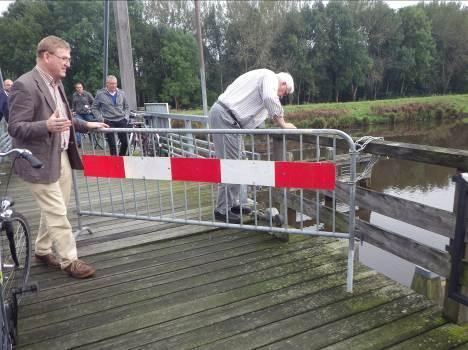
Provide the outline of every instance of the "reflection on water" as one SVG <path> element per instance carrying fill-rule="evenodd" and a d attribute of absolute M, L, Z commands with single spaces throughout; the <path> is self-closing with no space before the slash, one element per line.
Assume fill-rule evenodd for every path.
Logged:
<path fill-rule="evenodd" d="M 369 186 L 372 189 L 431 206 L 449 211 L 453 210 L 454 187 L 450 177 L 455 174 L 455 169 L 403 160 L 393 159 L 381 159 L 373 168 Z M 388 141 L 396 141 L 462 149 L 468 149 L 468 124 L 443 122 L 429 125 L 418 123 L 385 127 L 375 127 L 371 129 L 351 131 L 352 136 L 370 135 L 375 136 L 382 136 Z M 364 243 L 360 248 L 359 257 L 362 262 L 371 267 L 408 286 L 410 285 L 414 272 L 414 265 L 380 249 Z M 432 247 L 444 250 L 449 239 L 425 230 L 376 213 L 365 212 L 358 212 L 359 217 L 381 227 L 414 239 Z"/>

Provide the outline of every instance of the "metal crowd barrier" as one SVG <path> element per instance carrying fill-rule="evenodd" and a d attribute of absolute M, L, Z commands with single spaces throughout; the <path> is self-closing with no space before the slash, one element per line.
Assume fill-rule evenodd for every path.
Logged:
<path fill-rule="evenodd" d="M 348 239 L 348 262 L 347 291 L 352 292 L 354 249 L 356 162 L 357 154 L 355 145 L 350 136 L 340 130 L 326 129 L 293 130 L 273 129 L 240 130 L 127 128 L 99 130 L 99 133 L 110 134 L 119 145 L 118 132 L 125 136 L 130 145 L 125 156 L 110 155 L 107 142 L 101 150 L 89 143 L 82 143 L 82 155 L 84 166 L 84 177 L 78 187 L 75 175 L 74 186 L 78 216 L 99 216 L 229 228 L 267 232 L 275 234 L 297 234 Z M 214 214 L 218 186 L 229 185 L 239 186 L 239 192 L 248 193 L 248 204 L 241 203 L 241 207 L 247 205 L 252 209 L 253 215 L 241 217 L 241 224 L 216 221 Z M 228 135 L 241 134 L 244 145 L 240 160 L 215 159 L 212 139 L 215 134 Z M 345 157 L 347 166 L 347 182 L 351 183 L 348 203 L 339 203 L 335 196 L 335 183 L 338 171 L 337 167 L 342 165 Z M 337 229 L 337 207 L 347 216 L 347 227 Z M 299 215 L 289 219 L 287 213 L 293 202 Z M 348 149 L 342 150 L 337 148 L 337 140 L 345 140 Z M 168 139 L 170 133 L 172 142 L 161 142 Z M 327 215 L 323 215 L 323 208 L 327 209 Z"/>

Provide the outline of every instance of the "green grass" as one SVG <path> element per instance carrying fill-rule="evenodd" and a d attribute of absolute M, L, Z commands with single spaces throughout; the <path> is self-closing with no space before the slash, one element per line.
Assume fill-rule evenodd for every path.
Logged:
<path fill-rule="evenodd" d="M 382 117 L 375 114 L 371 111 L 371 107 L 384 106 L 398 106 L 412 103 L 431 104 L 445 104 L 450 105 L 459 110 L 467 111 L 468 103 L 468 94 L 464 94 L 462 95 L 447 95 L 441 96 L 415 97 L 395 99 L 370 101 L 335 103 L 325 103 L 298 105 L 289 105 L 284 107 L 286 116 L 290 113 L 301 112 L 321 109 L 332 110 L 340 110 L 347 111 L 349 115 L 358 119 L 361 120 L 367 117 L 371 123 L 381 121 Z"/>
<path fill-rule="evenodd" d="M 458 95 L 428 96 L 429 97 L 415 97 L 394 99 L 356 102 L 330 103 L 324 103 L 297 105 L 287 105 L 284 107 L 286 118 L 288 117 L 288 114 L 292 114 L 317 110 L 334 111 L 342 111 L 348 116 L 359 121 L 367 120 L 371 123 L 386 122 L 385 116 L 378 115 L 372 112 L 372 107 L 397 106 L 405 105 L 413 103 L 434 105 L 439 104 L 449 105 L 460 111 L 468 112 L 468 94 L 460 94 Z M 198 115 L 203 115 L 203 110 L 199 107 L 198 109 L 180 110 L 172 110 L 170 113 Z M 467 118 L 464 119 L 466 123 Z"/>

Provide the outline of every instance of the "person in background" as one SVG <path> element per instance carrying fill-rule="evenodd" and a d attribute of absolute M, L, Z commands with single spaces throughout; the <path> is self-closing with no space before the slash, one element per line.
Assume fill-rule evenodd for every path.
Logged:
<path fill-rule="evenodd" d="M 292 76 L 288 73 L 276 73 L 267 69 L 257 69 L 246 73 L 240 76 L 228 86 L 224 93 L 219 96 L 217 101 L 211 108 L 209 114 L 210 129 L 254 129 L 258 127 L 269 117 L 278 126 L 282 128 L 296 128 L 293 124 L 284 121 L 284 110 L 279 99 L 294 92 L 294 82 Z M 222 184 L 218 186 L 217 202 L 214 214 L 216 220 L 236 224 L 240 223 L 240 215 L 252 212 L 248 206 L 245 186 L 230 184 L 226 185 Z M 243 159 L 244 148 L 242 136 L 238 134 L 213 134 L 214 150 L 217 158 L 226 159 Z M 242 214 L 241 207 L 237 203 L 242 203 Z"/>
<path fill-rule="evenodd" d="M 41 215 L 35 247 L 35 256 L 37 260 L 53 268 L 60 268 L 74 278 L 86 278 L 94 275 L 96 269 L 78 258 L 76 244 L 71 225 L 67 217 L 67 208 L 71 193 L 72 169 L 84 169 L 75 142 L 75 129 L 81 132 L 97 128 L 108 127 L 102 122 L 86 122 L 72 117 L 61 80 L 65 77 L 71 63 L 70 47 L 67 42 L 57 36 L 49 36 L 42 39 L 38 44 L 36 52 L 36 66 L 16 80 L 9 95 L 10 113 L 8 131 L 12 139 L 12 148 L 27 148 L 45 165 L 39 169 L 33 169 L 26 160 L 18 158 L 14 163 L 14 170 L 30 189 L 41 210 Z"/>
<path fill-rule="evenodd" d="M 5 79 L 3 83 L 3 88 L 0 92 L 0 120 L 5 117 L 5 121 L 8 122 L 9 116 L 9 108 L 8 97 L 10 93 L 11 88 L 13 84 L 13 81 L 9 79 Z"/>
<path fill-rule="evenodd" d="M 96 95 L 92 108 L 92 112 L 98 120 L 102 120 L 112 128 L 127 128 L 130 111 L 125 94 L 123 90 L 118 89 L 118 82 L 116 77 L 110 74 L 106 79 L 106 88 L 99 90 Z M 126 133 L 117 133 L 120 143 L 120 149 L 118 153 L 121 157 L 127 154 L 128 142 Z M 109 146 L 109 151 L 111 155 L 117 155 L 117 149 L 115 135 L 112 133 L 106 133 L 105 137 Z"/>
<path fill-rule="evenodd" d="M 74 114 L 75 118 L 77 118 L 86 121 L 94 121 L 95 119 L 91 112 L 91 107 L 94 101 L 93 96 L 89 92 L 85 91 L 81 82 L 79 82 L 74 85 L 75 87 L 75 91 L 72 97 L 72 110 Z M 77 132 L 76 136 L 77 145 L 80 149 L 81 145 L 81 136 L 79 132 Z"/>

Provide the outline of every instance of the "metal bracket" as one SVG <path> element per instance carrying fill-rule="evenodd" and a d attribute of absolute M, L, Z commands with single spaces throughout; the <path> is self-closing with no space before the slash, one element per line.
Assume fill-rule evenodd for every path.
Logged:
<path fill-rule="evenodd" d="M 464 294 L 460 291 L 460 278 L 461 264 L 465 254 L 465 236 L 466 230 L 465 219 L 466 205 L 468 194 L 468 174 L 460 174 L 452 177 L 452 181 L 456 182 L 458 196 L 456 206 L 456 218 L 455 235 L 451 245 L 451 248 L 449 252 L 451 255 L 451 268 L 448 289 L 448 297 L 464 305 L 468 306 L 468 296 Z"/>

